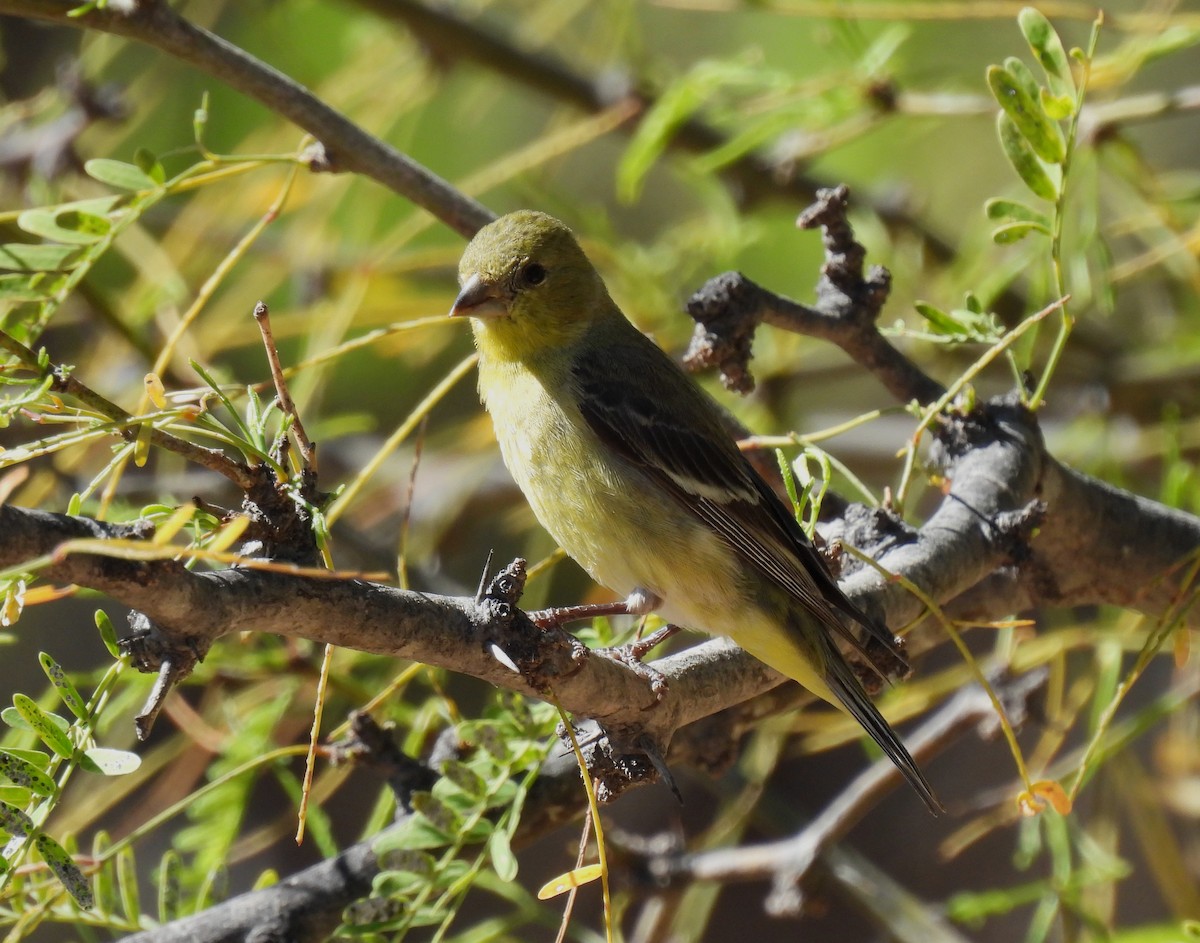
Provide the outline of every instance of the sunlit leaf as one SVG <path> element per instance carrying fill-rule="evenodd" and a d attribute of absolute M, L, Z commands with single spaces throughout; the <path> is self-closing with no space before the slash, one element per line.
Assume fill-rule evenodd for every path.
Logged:
<path fill-rule="evenodd" d="M 111 776 L 125 775 L 135 771 L 141 766 L 141 759 L 137 754 L 122 750 L 98 747 L 93 747 L 84 751 L 80 761 L 81 767 L 90 772 Z"/>
<path fill-rule="evenodd" d="M 144 386 L 147 394 L 151 401 L 157 409 L 165 409 L 167 405 L 164 384 L 157 374 L 150 372 L 145 375 L 144 380 Z"/>
<path fill-rule="evenodd" d="M 94 614 L 94 620 L 104 645 L 112 657 L 116 658 L 120 657 L 121 653 L 116 630 L 107 614 L 102 610 L 97 609 Z"/>
<path fill-rule="evenodd" d="M 160 185 L 141 168 L 133 164 L 106 158 L 96 158 L 86 161 L 84 166 L 85 172 L 94 179 L 117 189 L 132 191 L 141 191 L 155 189 Z"/>
<path fill-rule="evenodd" d="M 57 792 L 57 785 L 50 776 L 27 759 L 17 755 L 11 750 L 0 750 L 0 775 L 21 786 L 41 796 L 51 796 Z"/>
<path fill-rule="evenodd" d="M 87 879 L 71 857 L 55 840 L 45 833 L 39 833 L 35 840 L 35 846 L 39 854 L 50 868 L 77 904 L 85 910 L 92 908 L 95 903 L 91 888 Z"/>
<path fill-rule="evenodd" d="M 1061 129 L 1044 111 L 1039 97 L 1032 95 L 1022 80 L 1023 75 L 1016 75 L 1009 69 L 994 65 L 987 69 L 987 81 L 995 98 L 1020 134 L 1027 142 L 1037 156 L 1051 164 L 1059 164 L 1065 159 L 1066 151 L 1065 139 Z"/>
<path fill-rule="evenodd" d="M 512 850 L 508 836 L 503 829 L 495 829 L 488 838 L 488 850 L 494 871 L 501 880 L 507 882 L 515 879 L 518 872 L 518 861 Z"/>
<path fill-rule="evenodd" d="M 51 655 L 45 652 L 40 652 L 38 657 L 40 665 L 50 681 L 57 691 L 60 698 L 67 707 L 77 718 L 84 720 L 88 718 L 88 712 L 86 702 L 64 670 Z"/>
<path fill-rule="evenodd" d="M 601 877 L 602 869 L 598 863 L 578 868 L 563 874 L 547 882 L 537 891 L 538 900 L 547 900 L 594 881 Z"/>
<path fill-rule="evenodd" d="M 992 240 L 999 245 L 1013 244 L 1034 233 L 1050 236 L 1050 231 L 1045 227 L 1035 223 L 1023 222 L 1014 222 L 995 228 L 991 234 Z"/>
<path fill-rule="evenodd" d="M 1051 226 L 1051 220 L 1047 215 L 1018 201 L 1003 199 L 988 199 L 985 204 L 985 213 L 988 218 L 994 220 L 1005 220 L 1034 223 L 1043 228 L 1048 232 Z"/>
<path fill-rule="evenodd" d="M 81 252 L 79 247 L 69 245 L 9 243 L 0 245 L 0 269 L 4 269 L 22 272 L 50 272 L 67 270 L 77 262 Z"/>
<path fill-rule="evenodd" d="M 1058 198 L 1058 184 L 1053 181 L 1048 169 L 1041 161 L 1006 112 L 1001 112 L 997 117 L 997 129 L 1004 154 L 1018 174 L 1033 193 L 1042 198 L 1052 202 Z"/>
<path fill-rule="evenodd" d="M 1018 14 L 1018 24 L 1036 58 L 1045 72 L 1049 89 L 1052 95 L 1063 98 L 1073 103 L 1076 91 L 1069 61 L 1060 38 L 1050 22 L 1041 12 L 1031 7 L 1026 7 Z"/>
<path fill-rule="evenodd" d="M 64 719 L 55 714 L 45 712 L 31 699 L 25 695 L 18 693 L 13 695 L 14 709 L 27 726 L 31 730 L 49 747 L 62 758 L 71 758 L 75 751 L 65 730 L 70 726 Z"/>

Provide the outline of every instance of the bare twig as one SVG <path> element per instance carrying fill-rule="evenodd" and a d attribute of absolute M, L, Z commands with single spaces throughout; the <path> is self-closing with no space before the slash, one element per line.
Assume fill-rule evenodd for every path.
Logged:
<path fill-rule="evenodd" d="M 287 416 L 291 418 L 291 425 L 306 468 L 316 473 L 316 449 L 309 439 L 288 388 L 270 324 L 269 310 L 265 302 L 259 301 L 254 308 L 253 315 L 259 327 L 281 410 Z"/>
<path fill-rule="evenodd" d="M 937 401 L 946 390 L 880 335 L 876 322 L 890 287 L 890 276 L 880 266 L 863 275 L 864 248 L 855 241 L 847 217 L 849 191 L 844 185 L 818 193 L 816 202 L 798 218 L 800 228 L 821 228 L 827 256 L 818 285 L 816 305 L 810 307 L 774 294 L 735 271 L 712 278 L 688 300 L 688 312 L 698 322 L 685 362 L 691 369 L 718 367 L 727 388 L 745 392 L 754 387 L 748 364 L 754 332 L 759 322 L 833 342 L 872 374 L 903 404 L 915 400 L 925 405 Z"/>

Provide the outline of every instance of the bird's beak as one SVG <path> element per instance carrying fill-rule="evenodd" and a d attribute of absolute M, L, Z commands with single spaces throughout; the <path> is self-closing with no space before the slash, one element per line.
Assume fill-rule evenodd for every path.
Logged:
<path fill-rule="evenodd" d="M 508 305 L 501 289 L 497 286 L 484 280 L 479 274 L 473 274 L 464 283 L 449 313 L 449 317 L 462 317 L 467 316 L 484 319 L 507 316 L 509 312 Z"/>

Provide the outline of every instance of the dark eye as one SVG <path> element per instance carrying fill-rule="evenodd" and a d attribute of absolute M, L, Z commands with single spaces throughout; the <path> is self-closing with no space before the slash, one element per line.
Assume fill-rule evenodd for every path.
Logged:
<path fill-rule="evenodd" d="M 540 284 L 545 281 L 547 274 L 546 269 L 541 265 L 535 262 L 531 262 L 525 266 L 521 273 L 521 279 L 524 285 L 531 286 L 535 286 Z"/>

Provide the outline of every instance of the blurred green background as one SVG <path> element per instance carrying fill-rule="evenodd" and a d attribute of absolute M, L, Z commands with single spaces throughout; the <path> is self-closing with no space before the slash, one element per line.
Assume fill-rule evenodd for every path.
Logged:
<path fill-rule="evenodd" d="M 857 236 L 894 281 L 882 322 L 934 377 L 949 383 L 985 348 L 932 342 L 914 301 L 958 309 L 971 291 L 1009 327 L 1055 298 L 1045 240 L 997 246 L 982 208 L 989 197 L 1029 198 L 1000 150 L 983 70 L 1012 54 L 1031 60 L 1015 20 L 1020 4 L 694 0 L 520 0 L 445 4 L 446 12 L 508 44 L 507 62 L 477 61 L 455 39 L 428 42 L 395 16 L 349 2 L 204 2 L 180 3 L 182 13 L 299 81 L 335 108 L 499 212 L 530 206 L 559 215 L 577 231 L 625 312 L 671 352 L 682 353 L 693 329 L 682 305 L 711 276 L 735 268 L 778 293 L 810 301 L 822 258 L 819 235 L 794 229 L 802 181 L 850 184 Z M 72 61 L 88 83 L 114 85 L 126 116 L 93 124 L 73 145 L 78 157 L 132 161 L 142 148 L 173 174 L 200 160 L 193 145 L 193 114 L 207 95 L 204 143 L 227 171 L 159 202 L 118 240 L 37 341 L 106 396 L 132 410 L 155 354 L 218 273 L 162 375 L 169 394 L 197 387 L 192 358 L 233 389 L 269 378 L 251 308 L 267 301 L 285 364 L 303 364 L 379 328 L 380 339 L 300 369 L 291 387 L 311 437 L 319 442 L 322 487 L 352 484 L 352 499 L 336 505 L 332 552 L 339 568 L 403 571 L 415 589 L 472 593 L 488 552 L 538 561 L 554 551 L 505 473 L 467 371 L 393 451 L 383 445 L 472 350 L 466 324 L 446 321 L 462 239 L 401 197 L 351 175 L 292 175 L 301 133 L 195 68 L 124 39 L 4 19 L 1 142 L 46 126 L 69 107 L 53 85 L 59 62 Z M 1078 325 L 1042 416 L 1053 453 L 1074 466 L 1192 513 L 1200 507 L 1195 461 L 1200 432 L 1198 265 L 1200 5 L 1132 2 L 1108 4 L 1065 207 L 1064 273 Z M 1106 884 L 1116 927 L 1156 926 L 1199 913 L 1198 754 L 1174 749 L 1197 729 L 1194 703 L 1161 726 L 1124 772 L 1089 794 L 1097 821 L 1129 820 L 1107 851 L 1128 856 L 1142 879 Z M 756 433 L 813 432 L 896 403 L 836 349 L 809 339 L 761 330 L 755 346 L 756 392 L 740 399 L 701 379 Z M 260 638 L 222 642 L 186 699 L 213 730 L 236 731 L 256 717 L 278 742 L 304 741 L 317 655 L 304 646 Z M 1051 878 L 1035 853 L 1033 871 L 1010 871 L 1020 829 L 1006 824 L 949 866 L 937 854 L 955 823 L 925 819 L 908 797 L 891 796 L 851 841 L 925 899 Z M 103 658 L 86 616 L 94 601 L 26 615 L 3 659 L 5 691 L 21 686 L 38 647 L 81 670 Z M 235 500 L 213 476 L 159 453 L 112 484 L 112 516 L 132 515 L 145 504 Z M 897 409 L 823 444 L 878 496 L 897 483 L 913 419 Z M 12 502 L 60 511 L 110 460 L 106 441 L 32 462 Z M 969 744 L 934 763 L 931 772 L 964 807 L 992 807 L 986 789 L 1013 777 L 999 744 Z M 108 193 L 75 167 L 49 179 L 10 159 L 0 190 L 10 240 L 18 210 Z M 774 783 L 773 803 L 817 809 L 860 759 L 844 749 L 793 768 Z M 715 130 L 724 145 L 687 154 L 635 122 L 622 94 L 632 88 L 654 97 L 660 127 L 694 116 Z M 338 654 L 329 716 L 366 701 L 398 669 L 384 660 Z M 836 883 L 816 896 L 805 939 L 868 939 L 865 918 Z M 762 916 L 760 888 L 726 891 L 707 939 L 728 939 L 729 927 L 781 939 L 795 929 Z M 1043 629 L 1084 627 L 1096 646 L 1063 643 L 1062 654 L 1086 677 L 1106 635 L 1129 625 L 1119 613 L 1046 615 Z M 567 561 L 529 584 L 527 607 L 605 598 Z M 277 860 L 285 871 L 310 854 L 279 851 L 290 813 L 273 808 L 257 842 L 236 846 L 246 876 Z M 979 940 L 1033 939 L 1037 907 L 1016 893 L 990 919 L 959 929 Z M 510 74 L 538 75 L 550 63 L 576 74 L 612 103 L 592 113 Z M 373 797 L 330 780 L 339 839 L 352 840 Z M 1095 11 L 1083 3 L 1042 4 L 1068 45 L 1086 45 Z M 636 796 L 615 812 L 630 828 L 673 821 L 681 815 L 665 795 Z M 732 785 L 688 781 L 685 832 L 692 834 Z M 394 708 L 418 749 L 446 711 Z M 478 703 L 480 690 L 445 677 L 409 694 Z M 751 189 L 721 173 L 741 153 L 769 165 Z M 562 837 L 539 846 L 547 875 L 569 867 Z M 975 384 L 983 395 L 1011 388 L 1013 372 L 996 366 Z M 1052 331 L 1019 348 L 1021 364 L 1040 369 Z M 158 784 L 162 796 L 183 796 L 204 772 L 199 761 L 172 786 Z M 235 257 L 234 248 L 286 190 L 278 215 Z M 187 754 L 188 742 L 159 731 L 164 760 Z M 269 724 L 255 711 L 284 694 L 288 709 Z M 127 796 L 114 798 L 109 821 L 135 821 Z M 18 423 L 0 434 L 8 447 L 39 434 Z M 770 835 L 795 824 L 766 812 L 756 824 Z M 128 714 L 111 717 L 112 737 L 128 739 Z M 1146 683 L 1164 685 L 1173 671 L 1162 659 Z M 906 507 L 915 524 L 938 490 Z M 91 824 L 81 805 L 63 814 L 73 827 Z M 1166 833 L 1173 849 L 1155 862 L 1155 838 Z M 0 316 L 12 325 L 28 312 L 10 304 Z M 131 707 L 146 689 L 136 681 L 125 702 Z M 103 485 L 83 505 L 96 513 Z"/>

